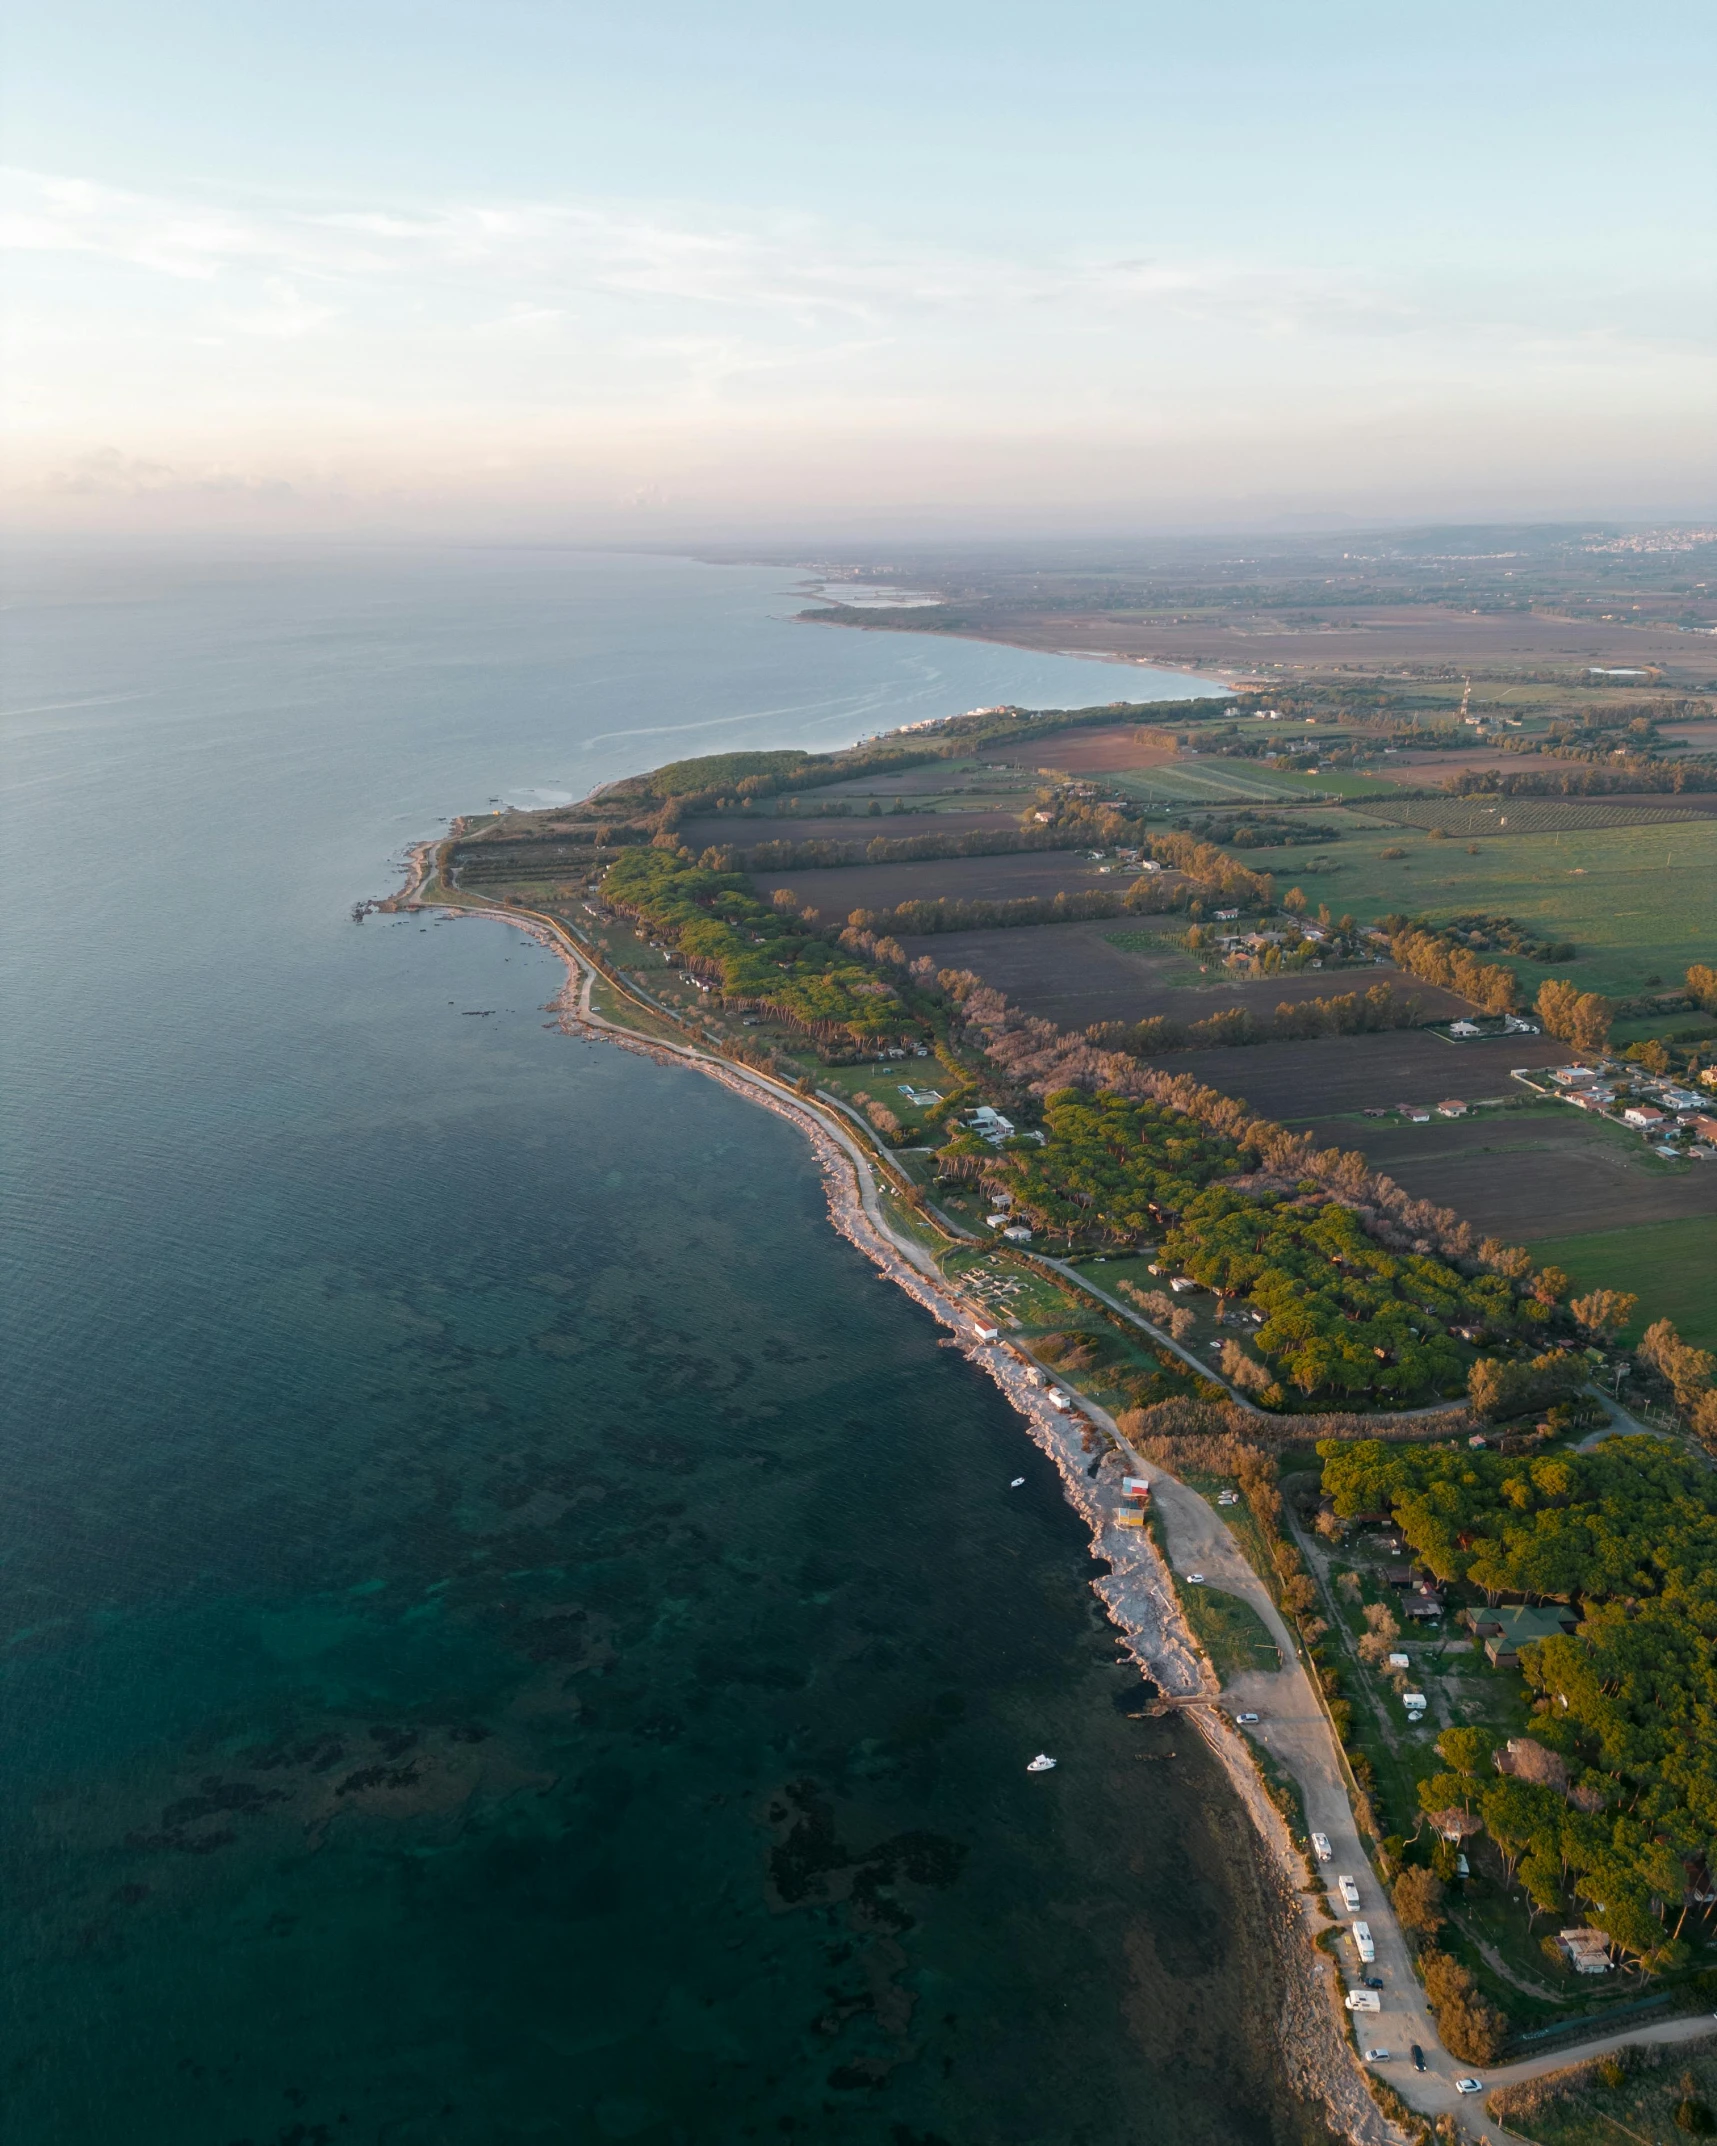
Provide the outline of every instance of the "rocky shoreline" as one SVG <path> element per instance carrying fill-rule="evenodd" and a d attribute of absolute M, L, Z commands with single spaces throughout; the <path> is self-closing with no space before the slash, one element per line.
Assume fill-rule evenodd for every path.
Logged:
<path fill-rule="evenodd" d="M 1090 1416 L 1051 1409 L 1030 1358 L 1008 1342 L 977 1339 L 974 1313 L 949 1291 L 928 1256 L 894 1236 L 883 1216 L 869 1163 L 853 1138 L 819 1109 L 759 1074 L 715 1058 L 689 1044 L 660 1042 L 602 1019 L 589 1008 L 590 986 L 599 972 L 559 931 L 538 916 L 460 905 L 449 914 L 494 916 L 528 934 L 565 965 L 567 980 L 551 1007 L 563 1032 L 597 1038 L 662 1063 L 692 1068 L 794 1124 L 809 1141 L 821 1172 L 831 1223 L 891 1282 L 953 1331 L 967 1360 L 993 1379 L 1061 1478 L 1065 1496 L 1090 1529 L 1092 1555 L 1109 1568 L 1091 1583 L 1139 1670 L 1163 1701 L 1179 1702 L 1237 1793 L 1263 1848 L 1258 1864 L 1271 1893 L 1266 1915 L 1281 1993 L 1278 2037 L 1293 2088 L 1303 2101 L 1322 2109 L 1333 2131 L 1359 2146 L 1407 2146 L 1408 2134 L 1380 2109 L 1338 2024 L 1340 1996 L 1334 1965 L 1315 1943 L 1321 1923 L 1306 1887 L 1307 1869 L 1242 1740 L 1215 1705 L 1219 1687 L 1183 1613 L 1170 1571 L 1149 1530 L 1117 1527 L 1113 1516 L 1122 1474 L 1146 1469 L 1104 1417 L 1092 1443 Z M 431 845 L 413 850 L 411 879 L 396 903 L 421 907 Z"/>

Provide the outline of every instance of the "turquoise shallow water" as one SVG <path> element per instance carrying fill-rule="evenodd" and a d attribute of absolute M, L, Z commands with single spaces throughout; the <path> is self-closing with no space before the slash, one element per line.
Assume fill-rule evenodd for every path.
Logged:
<path fill-rule="evenodd" d="M 1145 1722 L 1091 1594 L 1081 1531 L 1000 1398 L 826 1225 L 819 1178 L 793 1130 L 708 1083 L 545 1028 L 558 970 L 500 926 L 346 920 L 402 840 L 503 790 L 571 789 L 702 743 L 815 742 L 984 701 L 1106 698 L 1115 673 L 1065 661 L 788 626 L 782 575 L 554 553 L 219 560 L 137 555 L 50 558 L 15 576 L 6 685 L 6 1236 L 0 1952 L 7 2135 L 40 2146 L 795 2139 L 885 2143 L 1302 2139 L 1314 2130 L 1280 2087 L 1248 1830 L 1194 1744 Z"/>

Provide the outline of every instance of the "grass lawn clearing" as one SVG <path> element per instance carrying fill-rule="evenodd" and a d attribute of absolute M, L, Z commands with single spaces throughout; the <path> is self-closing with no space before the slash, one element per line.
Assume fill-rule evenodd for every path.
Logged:
<path fill-rule="evenodd" d="M 1250 1671 L 1276 1672 L 1281 1666 L 1280 1654 L 1258 1614 L 1245 1602 L 1209 1585 L 1178 1590 L 1187 1619 L 1223 1685 Z"/>
<path fill-rule="evenodd" d="M 1694 1216 L 1603 1232 L 1540 1240 L 1529 1246 L 1535 1259 L 1561 1265 L 1584 1288 L 1609 1287 L 1639 1295 L 1642 1313 L 1623 1338 L 1635 1342 L 1649 1320 L 1666 1317 L 1674 1321 L 1684 1340 L 1701 1347 L 1717 1347 L 1717 1216 Z M 1712 1170 L 1717 1164 L 1693 1164 Z"/>
<path fill-rule="evenodd" d="M 1574 962 L 1548 966 L 1504 955 L 1486 955 L 1514 969 L 1528 997 L 1548 975 L 1567 976 L 1582 988 L 1621 998 L 1636 994 L 1651 974 L 1677 985 L 1697 947 L 1717 943 L 1717 815 L 1679 823 L 1513 836 L 1512 830 L 1467 843 L 1459 838 L 1439 841 L 1406 827 L 1363 829 L 1357 821 L 1324 859 L 1279 868 L 1284 881 L 1315 867 L 1318 884 L 1307 891 L 1365 922 L 1392 911 L 1436 917 L 1465 913 L 1507 914 L 1547 940 L 1573 940 L 1579 952 Z"/>

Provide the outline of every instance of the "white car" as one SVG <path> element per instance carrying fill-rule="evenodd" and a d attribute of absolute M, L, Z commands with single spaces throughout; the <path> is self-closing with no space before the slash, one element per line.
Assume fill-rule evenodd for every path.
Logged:
<path fill-rule="evenodd" d="M 1320 1832 L 1311 1834 L 1311 1843 L 1317 1860 L 1321 1863 L 1332 1859 L 1333 1851 L 1328 1836 Z"/>
<path fill-rule="evenodd" d="M 1200 1572 L 1190 1572 L 1185 1575 L 1186 1581 L 1190 1584 L 1205 1584 L 1205 1576 Z"/>
<path fill-rule="evenodd" d="M 1372 2048 L 1364 2052 L 1367 2061 L 1378 2062 L 1390 2060 L 1391 2053 L 1388 2049 Z"/>
<path fill-rule="evenodd" d="M 1244 1712 L 1236 1715 L 1235 1719 L 1238 1724 L 1257 1724 L 1261 1717 L 1255 1712 Z"/>
<path fill-rule="evenodd" d="M 1474 2094 L 1483 2092 L 1482 2082 L 1475 2078 L 1469 2077 L 1462 2077 L 1455 2080 L 1455 2090 L 1460 2094 Z"/>

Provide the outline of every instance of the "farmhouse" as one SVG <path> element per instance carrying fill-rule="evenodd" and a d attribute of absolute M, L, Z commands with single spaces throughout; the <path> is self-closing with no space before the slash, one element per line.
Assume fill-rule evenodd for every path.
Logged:
<path fill-rule="evenodd" d="M 1634 1104 L 1627 1107 L 1623 1113 L 1624 1122 L 1637 1128 L 1645 1130 L 1653 1129 L 1663 1124 L 1666 1118 L 1666 1112 L 1650 1104 Z"/>
<path fill-rule="evenodd" d="M 1457 1099 L 1448 1099 L 1438 1104 L 1437 1109 L 1439 1114 L 1451 1119 L 1465 1116 L 1468 1107 L 1464 1101 Z"/>

